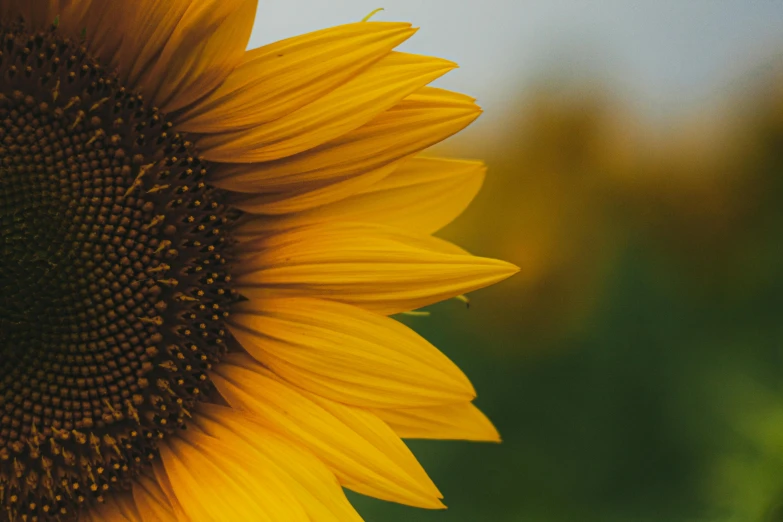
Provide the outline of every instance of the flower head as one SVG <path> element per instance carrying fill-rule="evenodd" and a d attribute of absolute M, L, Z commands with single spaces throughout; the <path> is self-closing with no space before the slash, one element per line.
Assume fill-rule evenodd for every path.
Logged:
<path fill-rule="evenodd" d="M 359 520 L 340 488 L 425 508 L 441 508 L 440 494 L 399 437 L 497 439 L 495 429 L 471 403 L 475 394 L 467 378 L 438 350 L 388 315 L 408 311 L 497 282 L 516 271 L 510 264 L 474 256 L 429 235 L 458 215 L 478 190 L 485 171 L 480 163 L 420 157 L 416 153 L 465 127 L 481 112 L 469 97 L 425 86 L 455 66 L 448 61 L 392 51 L 414 32 L 408 24 L 364 22 L 331 28 L 246 52 L 257 0 L 73 0 L 9 1 L 0 5 L 0 497 L 2 520 Z"/>

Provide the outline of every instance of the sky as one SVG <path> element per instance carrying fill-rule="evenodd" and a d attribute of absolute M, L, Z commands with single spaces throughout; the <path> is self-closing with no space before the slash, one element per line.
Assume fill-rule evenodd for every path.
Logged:
<path fill-rule="evenodd" d="M 644 118 L 656 122 L 704 108 L 742 85 L 741 78 L 764 70 L 766 63 L 783 61 L 783 0 L 348 0 L 261 0 L 250 48 L 328 26 L 357 21 L 376 8 L 386 8 L 373 19 L 385 21 L 409 21 L 422 29 L 400 50 L 449 58 L 461 66 L 435 84 L 475 96 L 486 111 L 477 126 L 487 132 L 501 128 L 511 105 L 545 77 L 554 75 L 601 80 Z"/>

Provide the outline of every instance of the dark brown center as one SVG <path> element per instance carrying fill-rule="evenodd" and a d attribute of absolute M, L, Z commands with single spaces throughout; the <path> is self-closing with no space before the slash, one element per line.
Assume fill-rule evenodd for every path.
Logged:
<path fill-rule="evenodd" d="M 197 157 L 193 148 L 156 109 L 146 106 L 142 97 L 123 88 L 89 56 L 82 43 L 61 36 L 56 29 L 30 34 L 21 25 L 0 21 L 0 151 L 0 520 L 70 520 L 112 488 L 126 488 L 156 452 L 156 441 L 183 425 L 195 403 L 211 390 L 206 372 L 225 350 L 224 320 L 234 299 L 227 268 L 233 214 L 223 202 L 223 194 L 204 183 L 209 166 Z"/>

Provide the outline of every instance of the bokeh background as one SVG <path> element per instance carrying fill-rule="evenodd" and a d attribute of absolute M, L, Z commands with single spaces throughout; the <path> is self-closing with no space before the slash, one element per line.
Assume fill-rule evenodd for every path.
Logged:
<path fill-rule="evenodd" d="M 462 66 L 436 84 L 476 96 L 486 113 L 474 126 L 440 146 L 437 153 L 484 158 L 491 169 L 484 187 L 471 209 L 441 233 L 475 253 L 510 260 L 523 269 L 514 279 L 472 295 L 469 309 L 457 300 L 430 307 L 431 316 L 402 318 L 451 356 L 473 380 L 479 392 L 478 404 L 492 417 L 505 439 L 502 445 L 415 441 L 411 445 L 444 493 L 448 512 L 427 512 L 352 496 L 367 521 L 720 522 L 783 521 L 783 126 L 783 0 L 481 0 L 263 0 L 251 46 L 361 18 L 377 7 L 387 8 L 376 19 L 411 21 L 422 29 L 402 49 L 452 59 Z"/>

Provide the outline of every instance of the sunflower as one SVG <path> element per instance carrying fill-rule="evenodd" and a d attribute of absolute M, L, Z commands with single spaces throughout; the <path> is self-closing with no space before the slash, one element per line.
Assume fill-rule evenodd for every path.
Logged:
<path fill-rule="evenodd" d="M 246 51 L 258 0 L 2 0 L 0 12 L 0 398 L 0 519 L 11 521 L 129 520 L 134 521 L 360 521 L 342 489 L 422 508 L 442 508 L 441 495 L 403 442 L 404 438 L 498 440 L 494 427 L 471 403 L 476 394 L 466 376 L 438 350 L 391 316 L 463 294 L 511 276 L 517 268 L 503 262 L 474 256 L 430 235 L 458 215 L 477 192 L 485 171 L 481 163 L 418 156 L 419 152 L 465 127 L 481 113 L 471 97 L 426 86 L 456 66 L 444 60 L 392 51 L 415 32 L 409 24 L 364 21 L 327 29 Z"/>

